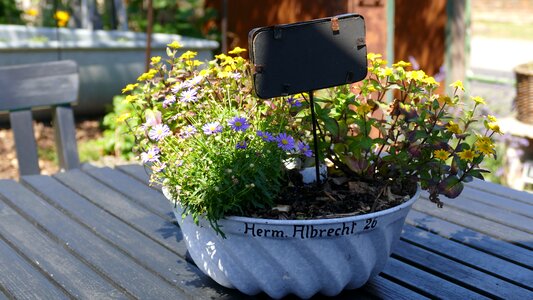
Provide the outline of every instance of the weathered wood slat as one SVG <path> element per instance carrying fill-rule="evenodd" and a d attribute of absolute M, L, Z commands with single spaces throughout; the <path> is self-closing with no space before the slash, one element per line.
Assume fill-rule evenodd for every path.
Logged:
<path fill-rule="evenodd" d="M 206 297 L 222 299 L 230 297 L 234 300 L 237 295 L 235 292 L 222 288 L 196 268 L 192 267 L 181 257 L 151 239 L 102 209 L 96 206 L 51 177 L 39 176 L 27 176 L 22 178 L 23 183 L 28 186 L 40 196 L 45 198 L 93 231 L 99 236 L 105 239 L 129 255 L 146 268 L 156 272 L 170 283 L 180 282 L 179 286 L 190 294 L 200 298 Z M 169 240 L 180 235 L 179 227 L 175 226 L 164 233 Z M 161 232 L 153 232 L 154 235 L 161 235 Z M 175 243 L 183 243 L 182 239 Z M 202 287 L 194 286 L 198 284 Z"/>
<path fill-rule="evenodd" d="M 0 234 L 29 259 L 35 263 L 41 271 L 49 276 L 49 279 L 54 281 L 71 295 L 77 298 L 103 297 L 110 298 L 125 299 L 126 296 L 70 253 L 60 244 L 53 241 L 47 236 L 32 225 L 5 203 L 0 201 L 1 211 L 2 216 L 0 219 Z M 0 181 L 0 189 L 19 187 L 17 183 L 6 184 Z M 6 197 L 5 201 L 13 202 L 17 199 Z"/>
<path fill-rule="evenodd" d="M 401 236 L 403 240 L 436 253 L 449 259 L 457 261 L 464 265 L 467 265 L 473 268 L 479 269 L 492 275 L 520 286 L 533 289 L 533 271 L 493 256 L 481 251 L 471 248 L 467 246 L 439 236 L 430 232 L 407 225 L 404 228 Z"/>
<path fill-rule="evenodd" d="M 10 112 L 10 124 L 13 131 L 19 168 L 19 174 L 26 175 L 39 174 L 40 170 L 38 162 L 38 158 L 37 145 L 35 139 L 32 120 L 32 114 L 30 110 L 22 110 L 18 111 Z"/>
<path fill-rule="evenodd" d="M 82 195 L 87 199 L 110 213 L 125 222 L 130 226 L 145 234 L 182 257 L 185 257 L 187 250 L 184 244 L 175 242 L 184 238 L 180 235 L 177 235 L 172 238 L 165 234 L 171 231 L 170 235 L 175 234 L 175 230 L 174 217 L 169 214 L 168 218 L 164 218 L 147 210 L 135 202 L 128 199 L 120 193 L 99 182 L 95 179 L 79 170 L 72 170 L 67 173 L 58 173 L 54 177 L 73 190 Z M 139 184 L 139 181 L 134 184 Z M 160 197 L 165 197 L 161 194 Z"/>
<path fill-rule="evenodd" d="M 438 218 L 412 209 L 407 216 L 406 223 L 411 225 L 416 226 L 435 233 L 443 237 L 469 246 L 492 255 L 498 257 L 527 268 L 533 269 L 533 252 L 529 250 L 492 237 L 462 226 Z"/>
<path fill-rule="evenodd" d="M 503 280 L 490 276 L 482 272 L 468 267 L 428 251 L 419 248 L 403 241 L 400 241 L 394 252 L 393 256 L 418 267 L 427 270 L 441 278 L 443 278 L 465 287 L 470 290 L 474 290 L 488 297 L 495 297 L 505 299 L 509 299 L 514 297 L 520 299 L 526 299 L 532 295 L 530 291 L 519 287 Z"/>
<path fill-rule="evenodd" d="M 445 205 L 443 208 L 436 208 L 435 205 L 426 199 L 422 198 L 412 206 L 416 210 L 457 224 L 494 237 L 511 242 L 529 249 L 533 249 L 533 239 L 531 238 L 531 234 L 525 232 L 511 227 L 496 223 L 480 217 L 472 215 L 472 214 L 454 209 Z"/>
<path fill-rule="evenodd" d="M 501 208 L 492 206 L 476 201 L 472 200 L 461 195 L 461 199 L 442 199 L 445 206 L 458 209 L 468 213 L 468 214 L 475 215 L 487 220 L 491 220 L 497 223 L 512 227 L 516 229 L 530 233 L 533 233 L 533 218 L 507 211 Z"/>
<path fill-rule="evenodd" d="M 439 277 L 421 270 L 415 267 L 393 258 L 390 257 L 384 270 L 381 274 L 386 278 L 408 287 L 413 290 L 424 294 L 431 298 L 450 299 L 488 299 L 488 298 L 475 292 L 445 280 Z"/>
<path fill-rule="evenodd" d="M 484 181 L 477 179 L 473 179 L 475 180 L 467 184 L 468 187 L 483 191 L 492 194 L 502 196 L 507 199 L 513 199 L 522 202 L 526 204 L 533 205 L 533 195 L 530 193 L 509 188 L 501 185 L 486 181 Z"/>
<path fill-rule="evenodd" d="M 135 201 L 147 209 L 165 218 L 173 218 L 172 212 L 170 208 L 171 204 L 162 194 L 162 193 L 153 189 L 146 189 L 148 182 L 144 184 L 139 182 L 133 178 L 117 170 L 114 170 L 110 168 L 92 168 L 83 170 L 101 182 L 117 191 L 118 191 L 127 196 L 128 199 Z M 109 178 L 113 178 L 113 180 L 109 180 Z"/>
<path fill-rule="evenodd" d="M 150 170 L 142 165 L 134 164 L 129 165 L 119 166 L 116 169 L 140 181 L 145 184 L 149 184 L 150 174 Z M 161 186 L 159 184 L 153 183 L 149 185 L 151 188 L 159 191 L 161 190 Z"/>
<path fill-rule="evenodd" d="M 461 198 L 468 198 L 469 202 L 472 200 L 484 203 L 491 206 L 501 209 L 503 211 L 507 211 L 518 214 L 533 218 L 533 203 L 527 204 L 521 201 L 511 199 L 504 196 L 499 195 L 484 191 L 472 188 L 466 187 L 461 195 Z M 456 200 L 452 199 L 448 202 L 462 202 L 462 200 Z"/>
<path fill-rule="evenodd" d="M 15 206 L 34 222 L 46 230 L 51 237 L 61 243 L 79 258 L 103 275 L 134 297 L 143 298 L 173 299 L 178 298 L 191 298 L 187 294 L 167 282 L 157 275 L 142 267 L 120 250 L 96 236 L 93 232 L 82 226 L 31 192 L 15 182 L 7 181 L 0 181 L 0 190 Z"/>
<path fill-rule="evenodd" d="M 428 299 L 428 298 L 414 291 L 403 286 L 386 279 L 381 276 L 377 276 L 371 280 L 364 286 L 361 289 L 379 299 L 393 299 L 398 300 L 402 299 L 406 300 L 423 299 Z"/>
<path fill-rule="evenodd" d="M 116 169 L 128 174 L 129 175 L 137 179 L 142 182 L 147 184 L 149 181 L 150 177 L 148 172 L 149 172 L 144 166 L 136 164 L 128 164 L 130 165 L 125 165 L 117 166 L 117 168 Z"/>
<path fill-rule="evenodd" d="M 57 153 L 58 153 L 59 165 L 62 169 L 67 170 L 80 167 L 80 165 L 76 140 L 76 129 L 75 127 L 73 109 L 69 106 L 57 106 L 53 111 L 52 118 L 54 129 Z"/>
<path fill-rule="evenodd" d="M 60 104 L 72 103 L 76 101 L 78 93 L 79 79 L 76 62 L 66 60 L 64 61 L 58 61 L 14 66 L 0 67 L 0 111 L 8 111 L 26 109 L 42 106 L 52 106 Z"/>
<path fill-rule="evenodd" d="M 0 299 L 14 298 L 17 299 L 69 299 L 69 296 L 59 288 L 53 284 L 43 275 L 35 269 L 26 261 L 22 258 L 0 238 Z M 4 204 L 0 201 L 0 214 L 4 215 L 3 208 Z M 2 291 L 6 291 L 7 295 L 6 297 Z M 39 295 L 35 291 L 40 291 Z M 0 219 L 4 217 L 2 215 Z"/>
<path fill-rule="evenodd" d="M 419 248 L 404 241 L 400 241 L 394 251 L 393 256 L 403 261 L 422 269 L 427 270 L 441 278 L 445 279 L 467 288 L 467 289 L 476 291 L 490 297 L 496 297 L 505 299 L 509 299 L 515 297 L 519 299 L 526 299 L 533 296 L 533 292 L 530 291 L 477 270 L 468 267 L 459 263 L 445 258 L 441 256 L 423 249 Z"/>

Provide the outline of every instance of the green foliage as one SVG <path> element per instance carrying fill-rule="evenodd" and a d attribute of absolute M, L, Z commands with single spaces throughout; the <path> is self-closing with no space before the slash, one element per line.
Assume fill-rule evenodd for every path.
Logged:
<path fill-rule="evenodd" d="M 282 186 L 288 182 L 284 161 L 290 158 L 309 160 L 313 154 L 310 149 L 312 126 L 308 96 L 303 94 L 265 100 L 259 99 L 252 93 L 252 71 L 249 61 L 235 55 L 246 50 L 237 48 L 206 63 L 195 60 L 196 52 L 188 51 L 177 57 L 179 43 L 173 42 L 167 49 L 168 60 L 153 56 L 150 70 L 139 76 L 137 83 L 127 85 L 123 90 L 125 97 L 116 99 L 114 115 L 108 118 L 127 125 L 135 138 L 134 149 L 142 161 L 153 170 L 152 180 L 166 186 L 174 197 L 194 219 L 205 216 L 220 233 L 217 221 L 224 216 L 244 209 L 271 206 Z M 492 136 L 500 131 L 494 116 L 480 116 L 475 112 L 485 103 L 481 97 L 462 99 L 463 85 L 458 81 L 451 85 L 456 88 L 451 96 L 441 96 L 435 93 L 438 83 L 422 71 L 408 71 L 406 62 L 399 62 L 389 67 L 377 54 L 369 54 L 369 77 L 359 84 L 342 86 L 319 91 L 315 105 L 319 140 L 317 157 L 330 166 L 328 173 L 334 177 L 344 177 L 350 181 L 375 181 L 386 187 L 416 184 L 429 191 L 431 200 L 440 204 L 439 195 L 455 198 L 462 192 L 463 184 L 488 171 L 479 167 L 486 157 L 496 156 Z M 472 130 L 476 122 L 482 123 L 482 132 Z M 386 101 L 388 93 L 393 93 L 391 102 Z M 471 105 L 463 106 L 467 100 Z"/>
<path fill-rule="evenodd" d="M 127 160 L 133 159 L 134 155 L 132 151 L 134 144 L 134 137 L 127 134 L 129 131 L 127 124 L 116 119 L 118 116 L 126 114 L 130 112 L 131 107 L 128 103 L 124 101 L 125 96 L 120 95 L 113 97 L 113 110 L 104 116 L 102 123 L 104 128 L 103 135 L 99 142 L 102 148 L 104 155 L 109 155 L 120 156 Z"/>
<path fill-rule="evenodd" d="M 0 0 L 0 24 L 23 24 L 21 17 L 22 12 L 17 8 L 15 0 Z"/>
<path fill-rule="evenodd" d="M 176 57 L 178 45 L 175 41 L 167 50 L 169 59 L 164 61 L 159 57 L 152 57 L 152 69 L 140 76 L 137 83 L 126 86 L 122 91 L 129 94 L 121 101 L 129 110 L 118 117 L 117 121 L 126 123 L 135 137 L 135 149 L 143 162 L 153 168 L 152 180 L 167 186 L 174 197 L 195 220 L 204 215 L 218 231 L 217 221 L 225 215 L 253 207 L 271 206 L 281 187 L 285 177 L 283 162 L 290 152 L 297 156 L 300 149 L 305 156 L 308 145 L 298 143 L 288 127 L 290 115 L 289 105 L 284 99 L 260 100 L 251 94 L 252 89 L 250 64 L 240 56 L 219 55 L 207 64 L 194 59 L 196 52 L 188 51 Z M 234 55 L 246 50 L 238 48 L 229 53 Z"/>
<path fill-rule="evenodd" d="M 204 8 L 204 0 L 153 0 L 154 15 L 153 32 L 180 34 L 193 37 L 199 37 L 213 39 L 218 39 L 219 35 L 218 31 L 213 28 L 207 28 L 206 24 L 217 16 L 216 10 L 209 8 Z M 138 0 L 134 0 L 129 3 L 127 7 L 130 29 L 145 32 L 147 26 L 146 7 L 142 5 L 146 1 Z"/>
<path fill-rule="evenodd" d="M 337 87 L 321 92 L 316 103 L 316 108 L 320 135 L 319 154 L 333 164 L 339 176 L 364 181 L 378 181 L 390 186 L 401 186 L 407 183 L 420 183 L 421 187 L 429 191 L 431 200 L 440 204 L 439 195 L 455 198 L 460 194 L 463 188 L 463 182 L 471 181 L 473 177 L 482 178 L 487 171 L 479 167 L 484 158 L 491 156 L 495 157 L 495 146 L 492 138 L 495 133 L 500 133 L 494 116 L 479 116 L 475 113 L 478 107 L 485 104 L 481 97 L 471 97 L 471 105 L 464 105 L 466 101 L 461 94 L 464 90 L 461 82 L 457 81 L 451 86 L 456 88 L 452 96 L 442 96 L 435 93 L 439 83 L 422 71 L 407 71 L 408 63 L 399 62 L 389 67 L 383 67 L 387 63 L 376 54 L 369 54 L 369 76 L 358 85 Z M 480 133 L 473 130 L 472 124 L 483 120 L 483 129 Z M 388 93 L 392 93 L 392 102 L 386 102 Z M 311 130 L 303 115 L 301 124 L 308 125 L 307 130 Z"/>

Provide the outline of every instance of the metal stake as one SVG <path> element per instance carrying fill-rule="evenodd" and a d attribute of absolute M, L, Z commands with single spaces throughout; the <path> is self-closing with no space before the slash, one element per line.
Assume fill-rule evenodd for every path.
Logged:
<path fill-rule="evenodd" d="M 318 147 L 317 126 L 317 122 L 315 114 L 314 104 L 314 100 L 313 91 L 309 91 L 309 98 L 311 109 L 311 113 L 313 132 L 314 151 L 315 153 L 315 160 L 316 182 L 316 187 L 320 186 L 320 169 L 318 153 Z"/>

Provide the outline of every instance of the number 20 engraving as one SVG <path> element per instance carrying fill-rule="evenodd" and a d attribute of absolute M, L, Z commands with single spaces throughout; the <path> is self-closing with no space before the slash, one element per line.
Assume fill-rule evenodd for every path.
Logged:
<path fill-rule="evenodd" d="M 366 220 L 365 221 L 365 225 L 364 230 L 367 230 L 375 228 L 377 224 L 377 219 L 371 218 Z"/>

